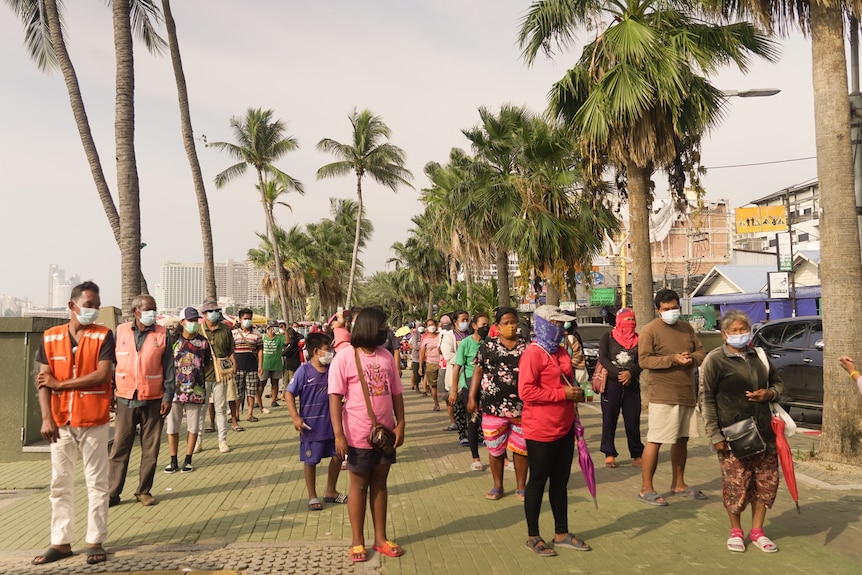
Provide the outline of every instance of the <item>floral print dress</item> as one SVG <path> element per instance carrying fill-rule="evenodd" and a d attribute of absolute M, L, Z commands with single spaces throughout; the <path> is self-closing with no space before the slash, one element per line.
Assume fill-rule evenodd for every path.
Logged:
<path fill-rule="evenodd" d="M 481 394 L 480 403 L 483 413 L 507 419 L 520 419 L 523 403 L 518 395 L 518 367 L 520 358 L 526 347 L 525 339 L 519 338 L 516 346 L 511 350 L 507 348 L 496 338 L 491 338 L 481 346 L 476 356 L 475 365 L 482 369 Z"/>

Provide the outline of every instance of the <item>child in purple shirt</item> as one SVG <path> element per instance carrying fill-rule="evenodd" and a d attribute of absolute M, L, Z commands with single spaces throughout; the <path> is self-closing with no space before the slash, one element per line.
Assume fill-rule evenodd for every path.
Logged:
<path fill-rule="evenodd" d="M 305 348 L 308 352 L 309 360 L 297 369 L 286 390 L 287 406 L 292 418 L 295 428 L 300 434 L 300 459 L 304 464 L 304 475 L 309 496 L 308 509 L 318 511 L 322 509 L 322 504 L 317 495 L 316 486 L 316 466 L 325 457 L 330 457 L 326 486 L 323 501 L 329 503 L 345 504 L 348 496 L 337 491 L 336 484 L 341 468 L 341 462 L 335 448 L 335 437 L 331 423 L 328 390 L 329 365 L 334 357 L 329 337 L 322 333 L 312 333 L 305 339 Z M 300 408 L 297 412 L 296 397 L 300 397 Z"/>

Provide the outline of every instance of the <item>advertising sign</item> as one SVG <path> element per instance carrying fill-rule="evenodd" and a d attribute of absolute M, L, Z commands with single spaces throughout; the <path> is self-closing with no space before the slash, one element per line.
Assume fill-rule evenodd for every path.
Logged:
<path fill-rule="evenodd" d="M 736 232 L 739 234 L 773 232 L 780 232 L 787 231 L 786 212 L 784 205 L 777 205 L 775 206 L 749 207 L 735 209 L 735 214 Z"/>
<path fill-rule="evenodd" d="M 778 269 L 780 271 L 792 271 L 792 262 L 793 258 L 792 247 L 792 240 L 790 232 L 785 232 L 776 234 Z"/>
<path fill-rule="evenodd" d="M 783 271 L 778 272 L 768 272 L 768 285 L 769 297 L 772 299 L 788 299 L 790 296 L 790 281 L 789 272 Z"/>

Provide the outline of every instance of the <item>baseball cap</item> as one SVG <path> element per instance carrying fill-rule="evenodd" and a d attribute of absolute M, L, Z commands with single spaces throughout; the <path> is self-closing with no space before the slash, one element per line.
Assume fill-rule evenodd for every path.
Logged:
<path fill-rule="evenodd" d="M 193 307 L 189 306 L 182 309 L 179 316 L 181 320 L 195 320 L 200 319 L 200 315 L 197 310 Z"/>

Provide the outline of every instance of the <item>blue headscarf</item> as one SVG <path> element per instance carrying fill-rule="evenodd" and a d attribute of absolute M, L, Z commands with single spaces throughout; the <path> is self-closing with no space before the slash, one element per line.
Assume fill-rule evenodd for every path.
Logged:
<path fill-rule="evenodd" d="M 551 354 L 556 353 L 563 337 L 565 328 L 561 325 L 556 325 L 538 315 L 534 315 L 534 328 L 535 336 L 534 341 L 540 345 L 544 350 Z"/>

